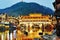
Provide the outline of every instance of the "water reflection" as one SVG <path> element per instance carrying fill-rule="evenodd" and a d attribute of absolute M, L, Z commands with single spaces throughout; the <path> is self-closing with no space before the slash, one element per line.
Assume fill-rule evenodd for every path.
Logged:
<path fill-rule="evenodd" d="M 19 24 L 19 26 L 12 23 L 8 23 L 10 24 L 0 24 L 0 40 L 29 40 L 27 39 L 31 40 L 29 39 L 33 40 L 38 39 L 36 40 L 41 39 L 45 39 L 43 38 L 47 39 L 45 37 L 47 36 L 49 39 L 50 35 L 52 35 L 53 31 L 52 33 L 53 27 L 51 24 L 47 24 L 37 23 L 28 24 L 30 23 L 26 24 Z M 29 32 L 29 30 L 30 30 L 30 31 Z"/>

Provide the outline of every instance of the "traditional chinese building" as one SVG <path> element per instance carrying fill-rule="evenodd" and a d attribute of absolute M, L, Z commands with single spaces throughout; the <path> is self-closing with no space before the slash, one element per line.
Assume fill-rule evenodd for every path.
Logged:
<path fill-rule="evenodd" d="M 21 19 L 19 20 L 20 24 L 24 24 L 28 27 L 25 28 L 29 29 L 25 31 L 31 30 L 29 31 L 31 32 L 32 31 L 32 27 L 34 24 L 38 24 L 41 29 L 40 30 L 41 34 L 43 29 L 42 28 L 43 24 L 45 27 L 47 24 L 51 24 L 52 22 L 52 20 L 50 16 L 46 15 L 43 16 L 42 14 L 31 14 L 28 16 L 22 16 L 18 19 Z"/>
<path fill-rule="evenodd" d="M 28 37 L 33 39 L 33 38 L 40 38 L 42 35 L 49 34 L 50 35 L 52 34 L 53 26 L 51 26 L 52 25 L 52 19 L 51 16 L 48 15 L 43 15 L 39 13 L 39 14 L 38 13 L 32 14 L 32 13 L 27 16 L 20 16 L 16 18 L 16 17 L 12 17 L 12 16 L 0 15 L 1 18 L 2 18 L 1 20 L 3 23 L 5 23 L 5 26 L 6 28 L 10 28 L 10 29 L 7 30 L 10 30 L 11 29 L 9 25 L 11 23 L 16 27 L 18 33 L 17 36 L 18 36 L 17 38 L 14 38 L 18 40 L 21 37 L 21 35 L 25 34 L 24 35 L 28 35 Z M 11 33 L 11 36 L 13 35 L 13 33 Z M 6 31 L 6 34 L 8 31 Z M 13 39 L 10 37 L 10 39 Z M 5 19 L 3 20 L 3 19 Z M 13 27 L 13 26 L 12 26 Z M 18 28 L 18 29 L 17 28 Z M 9 31 L 10 32 L 10 31 Z M 33 35 L 34 34 L 34 35 Z"/>

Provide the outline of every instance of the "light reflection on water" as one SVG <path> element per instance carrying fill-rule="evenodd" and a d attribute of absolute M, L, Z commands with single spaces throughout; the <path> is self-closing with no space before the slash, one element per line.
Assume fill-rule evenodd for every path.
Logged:
<path fill-rule="evenodd" d="M 1 40 L 16 40 L 17 36 L 16 34 L 17 34 L 17 30 L 15 30 L 12 32 L 11 33 L 9 32 L 10 30 L 7 30 L 8 32 L 3 32 L 3 33 L 1 33 Z M 53 35 L 52 36 L 49 36 L 48 34 L 47 39 L 50 40 L 50 38 L 53 38 Z M 34 38 L 34 40 L 39 38 Z M 20 29 L 19 31 L 21 31 Z M 19 38 L 20 38 L 20 35 Z M 43 36 L 46 37 L 46 36 Z M 7 33 L 5 34 L 5 33 Z M 15 27 L 15 26 L 14 26 Z M 5 35 L 5 36 L 4 36 Z"/>
<path fill-rule="evenodd" d="M 16 30 L 14 30 L 13 33 L 10 33 L 10 37 L 9 38 L 9 33 L 8 31 L 5 35 L 5 33 L 1 33 L 0 36 L 1 36 L 1 40 L 13 40 L 13 38 L 16 40 Z M 45 37 L 45 39 L 51 40 L 57 35 L 54 34 L 50 36 L 50 35 L 43 36 Z M 38 38 L 33 38 L 36 39 Z M 47 37 L 47 38 L 46 39 L 46 37 Z"/>

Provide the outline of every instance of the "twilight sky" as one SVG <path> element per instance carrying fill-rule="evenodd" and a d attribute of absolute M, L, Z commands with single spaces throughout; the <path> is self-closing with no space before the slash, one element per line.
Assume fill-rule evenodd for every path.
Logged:
<path fill-rule="evenodd" d="M 25 2 L 29 3 L 30 2 L 34 2 L 39 4 L 50 8 L 54 10 L 54 8 L 52 4 L 55 0 L 22 0 Z M 21 0 L 0 0 L 0 9 L 3 9 L 11 6 L 17 3 L 23 1 Z"/>

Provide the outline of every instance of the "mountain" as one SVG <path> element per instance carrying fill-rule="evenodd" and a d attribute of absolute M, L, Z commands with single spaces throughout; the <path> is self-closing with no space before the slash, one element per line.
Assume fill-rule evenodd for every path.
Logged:
<path fill-rule="evenodd" d="M 54 11 L 51 9 L 47 7 L 40 5 L 36 3 L 28 3 L 24 2 L 20 2 L 10 7 L 3 9 L 0 10 L 0 13 L 7 13 L 7 14 L 12 16 L 25 15 L 29 15 L 31 13 L 41 13 L 47 15 L 45 14 L 53 15 Z"/>

